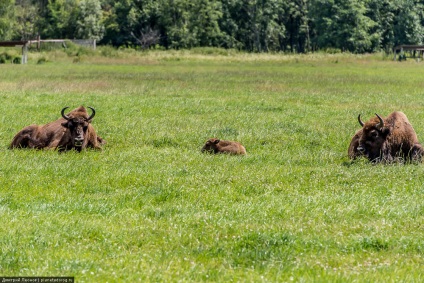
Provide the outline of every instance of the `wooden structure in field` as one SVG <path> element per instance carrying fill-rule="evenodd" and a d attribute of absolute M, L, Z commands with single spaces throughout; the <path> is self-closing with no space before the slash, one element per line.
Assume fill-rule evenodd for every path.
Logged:
<path fill-rule="evenodd" d="M 36 40 L 18 41 L 0 41 L 0 47 L 22 47 L 22 61 L 21 59 L 22 64 L 26 64 L 27 63 L 27 59 L 28 47 L 32 44 L 36 44 L 37 46 L 37 50 L 39 50 L 41 45 L 41 43 L 45 42 L 60 43 L 66 48 L 68 48 L 66 46 L 65 39 L 51 39 L 41 40 L 39 36 Z M 84 40 L 76 39 L 74 40 L 67 40 L 76 43 L 74 44 L 93 47 L 91 48 L 96 49 L 96 41 L 95 39 L 91 40 Z"/>
<path fill-rule="evenodd" d="M 21 62 L 22 64 L 26 64 L 27 63 L 27 59 L 28 45 L 29 41 L 0 41 L 0 47 L 22 47 L 22 58 Z"/>
<path fill-rule="evenodd" d="M 22 47 L 22 58 L 21 63 L 26 65 L 27 61 L 28 48 L 31 44 L 36 43 L 37 45 L 37 51 L 38 49 L 39 51 L 41 42 L 58 42 L 64 44 L 66 48 L 65 42 L 66 41 L 61 39 L 59 40 L 40 40 L 39 38 L 36 40 L 16 41 L 0 41 L 0 47 Z"/>
<path fill-rule="evenodd" d="M 394 55 L 394 60 L 396 60 L 396 56 L 399 55 L 399 58 L 406 58 L 405 51 L 409 51 L 411 57 L 416 58 L 420 58 L 424 59 L 424 45 L 400 45 L 393 48 Z M 418 52 L 418 57 L 417 55 Z"/>

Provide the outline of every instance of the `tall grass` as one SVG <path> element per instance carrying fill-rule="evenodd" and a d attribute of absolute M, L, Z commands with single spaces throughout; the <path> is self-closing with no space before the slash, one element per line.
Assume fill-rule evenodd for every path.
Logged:
<path fill-rule="evenodd" d="M 406 112 L 420 139 L 424 139 L 423 86 L 423 64 L 410 61 L 402 63 L 343 54 L 305 56 L 226 54 L 199 50 L 195 52 L 154 52 L 113 57 L 94 56 L 73 64 L 71 57 L 37 66 L 35 57 L 26 65 L 0 65 L 1 126 L 0 131 L 0 214 L 3 224 L 0 228 L 0 274 L 4 276 L 75 276 L 78 282 L 185 281 L 345 282 L 418 282 L 423 281 L 424 209 L 423 200 L 424 165 L 371 165 L 363 159 L 352 163 L 347 157 L 347 147 L 358 126 L 356 118 L 360 112 L 365 119 L 377 113 L 384 116 L 395 110 Z M 92 106 L 98 111 L 92 125 L 108 143 L 101 152 L 89 150 L 81 153 L 6 149 L 15 133 L 25 126 L 34 123 L 43 124 L 58 118 L 63 107 Z M 202 154 L 199 149 L 210 136 L 239 141 L 247 148 L 246 157 Z"/>

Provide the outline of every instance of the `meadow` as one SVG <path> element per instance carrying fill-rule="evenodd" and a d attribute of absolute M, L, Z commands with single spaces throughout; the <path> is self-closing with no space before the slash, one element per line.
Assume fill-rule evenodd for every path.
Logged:
<path fill-rule="evenodd" d="M 359 127 L 357 117 L 361 112 L 364 122 L 377 113 L 385 117 L 393 111 L 404 111 L 420 138 L 424 142 L 424 63 L 412 60 L 395 62 L 378 55 L 322 55 L 208 54 L 184 51 L 133 53 L 118 56 L 92 55 L 77 57 L 56 52 L 47 54 L 30 53 L 28 65 L 0 64 L 0 153 L 0 276 L 73 276 L 79 282 L 424 282 L 424 164 L 373 165 L 365 160 L 350 161 L 347 156 L 349 141 Z M 80 105 L 95 107 L 97 114 L 92 122 L 98 134 L 108 142 L 101 151 L 88 150 L 81 153 L 40 150 L 9 150 L 8 145 L 17 131 L 29 124 L 44 124 L 59 118 L 62 107 L 76 108 Z M 239 141 L 247 148 L 247 156 L 201 154 L 200 147 L 211 137 Z M 35 64 L 42 56 L 50 56 L 44 64 Z"/>

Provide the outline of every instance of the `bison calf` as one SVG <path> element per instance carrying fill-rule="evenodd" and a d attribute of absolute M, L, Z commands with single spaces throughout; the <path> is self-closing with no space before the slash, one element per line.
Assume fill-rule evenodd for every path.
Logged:
<path fill-rule="evenodd" d="M 218 153 L 223 153 L 239 155 L 245 155 L 246 153 L 245 147 L 239 143 L 234 141 L 230 141 L 222 140 L 214 138 L 210 138 L 205 144 L 201 150 L 203 152 L 209 152 L 217 154 Z"/>

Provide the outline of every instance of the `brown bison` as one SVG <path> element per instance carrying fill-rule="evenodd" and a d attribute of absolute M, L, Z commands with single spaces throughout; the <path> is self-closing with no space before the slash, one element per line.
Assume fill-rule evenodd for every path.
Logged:
<path fill-rule="evenodd" d="M 411 124 L 404 113 L 400 112 L 393 112 L 383 120 L 378 114 L 366 123 L 362 122 L 359 114 L 358 119 L 359 123 L 362 127 L 353 137 L 348 150 L 349 157 L 353 159 L 360 156 L 364 156 L 373 162 L 413 161 L 421 161 L 424 151 Z"/>
<path fill-rule="evenodd" d="M 91 122 L 95 115 L 95 108 L 89 107 L 93 113 L 89 116 L 86 110 L 82 105 L 65 115 L 65 110 L 70 107 L 64 107 L 61 111 L 62 118 L 45 125 L 31 125 L 24 128 L 18 133 L 14 137 L 9 147 L 12 148 L 57 149 L 63 151 L 74 149 L 80 152 L 82 149 L 87 148 L 102 149 L 99 147 L 107 142 L 97 135 Z"/>
<path fill-rule="evenodd" d="M 239 143 L 234 141 L 230 141 L 222 140 L 214 138 L 210 138 L 205 144 L 200 151 L 205 152 L 209 152 L 217 154 L 218 153 L 225 153 L 239 155 L 245 155 L 246 153 L 245 147 Z"/>

